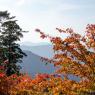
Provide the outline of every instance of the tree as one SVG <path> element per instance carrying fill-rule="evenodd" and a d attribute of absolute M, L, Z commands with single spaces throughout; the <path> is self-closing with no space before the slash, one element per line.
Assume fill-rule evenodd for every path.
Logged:
<path fill-rule="evenodd" d="M 9 13 L 6 11 L 0 11 L 0 48 L 1 52 L 0 50 L 1 54 L 0 59 L 2 59 L 2 62 L 0 64 L 1 65 L 5 68 L 4 69 L 5 72 L 8 76 L 15 73 L 18 74 L 19 74 L 20 68 L 20 67 L 17 63 L 21 62 L 21 59 L 24 58 L 22 57 L 27 55 L 21 50 L 20 45 L 16 42 L 21 40 L 19 39 L 24 36 L 23 35 L 22 33 L 27 31 L 23 31 L 21 27 L 17 24 L 17 20 L 15 20 L 15 16 L 13 16 L 11 17 Z"/>
<path fill-rule="evenodd" d="M 89 25 L 89 23 L 86 28 L 86 31 L 82 37 L 82 35 L 75 32 L 70 28 L 64 29 L 56 28 L 57 31 L 61 33 L 65 33 L 69 35 L 64 39 L 60 37 L 52 37 L 48 35 L 44 34 L 45 33 L 40 31 L 42 30 L 36 29 L 36 31 L 40 33 L 42 38 L 49 38 L 53 45 L 53 49 L 55 52 L 55 54 L 54 57 L 51 59 L 52 60 L 43 58 L 44 60 L 48 60 L 49 62 L 53 63 L 55 67 L 58 67 L 58 69 L 54 72 L 61 75 L 61 81 L 59 80 L 55 81 L 55 79 L 53 79 L 54 83 L 56 86 L 52 87 L 56 90 L 54 94 L 57 93 L 56 95 L 61 95 L 60 92 L 66 95 L 95 95 L 95 25 L 93 24 Z M 78 80 L 72 80 L 67 76 L 71 75 L 75 76 L 80 79 Z"/>

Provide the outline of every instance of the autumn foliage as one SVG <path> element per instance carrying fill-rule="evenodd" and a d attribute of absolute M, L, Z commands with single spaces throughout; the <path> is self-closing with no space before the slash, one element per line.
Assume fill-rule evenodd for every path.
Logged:
<path fill-rule="evenodd" d="M 58 74 L 60 74 L 64 77 L 62 81 L 65 81 L 61 83 L 59 82 L 61 84 L 58 85 L 57 90 L 61 85 L 60 90 L 62 90 L 62 93 L 68 95 L 75 95 L 79 94 L 82 95 L 82 93 L 89 94 L 95 93 L 95 25 L 93 24 L 90 25 L 88 24 L 85 31 L 84 36 L 75 32 L 70 28 L 64 29 L 56 28 L 56 30 L 62 34 L 62 33 L 66 34 L 65 33 L 69 35 L 64 39 L 63 39 L 60 37 L 52 37 L 48 35 L 46 35 L 38 29 L 35 30 L 40 33 L 42 38 L 49 38 L 53 45 L 53 49 L 55 52 L 55 54 L 53 58 L 52 57 L 52 62 L 54 65 L 54 66 L 58 67 L 57 71 L 54 71 Z M 68 78 L 69 75 L 78 76 L 76 77 L 80 79 L 78 81 L 74 80 L 70 80 L 70 78 Z M 60 93 L 59 90 L 58 93 Z"/>
<path fill-rule="evenodd" d="M 22 75 L 22 74 L 18 76 L 16 75 L 15 74 L 8 77 L 3 73 L 1 71 L 0 76 L 0 93 L 2 93 L 2 95 L 95 95 L 95 25 L 94 24 L 88 25 L 87 24 L 86 30 L 83 37 L 82 35 L 75 32 L 70 28 L 64 29 L 56 28 L 56 30 L 62 34 L 68 34 L 68 36 L 64 39 L 61 37 L 53 37 L 49 35 L 44 34 L 44 32 L 43 32 L 38 29 L 35 30 L 41 34 L 41 38 L 46 38 L 50 39 L 51 43 L 52 43 L 55 54 L 52 59 L 43 58 L 43 60 L 46 60 L 52 64 L 54 64 L 54 66 L 58 68 L 57 69 L 53 74 L 38 74 L 34 77 L 36 78 L 31 78 L 27 75 Z M 74 77 L 71 79 L 70 76 Z M 76 79 L 74 79 L 75 78 L 76 76 Z M 2 67 L 1 68 L 2 70 Z"/>

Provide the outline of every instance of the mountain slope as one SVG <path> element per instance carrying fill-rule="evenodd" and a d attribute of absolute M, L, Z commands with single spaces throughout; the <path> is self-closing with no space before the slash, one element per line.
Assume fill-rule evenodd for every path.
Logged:
<path fill-rule="evenodd" d="M 24 72 L 29 74 L 30 75 L 35 75 L 37 73 L 52 73 L 53 72 L 55 68 L 54 68 L 53 64 L 49 64 L 45 65 L 45 62 L 42 62 L 41 57 L 35 54 L 30 51 L 24 51 L 28 56 L 23 58 L 23 62 L 21 64 L 21 68 L 22 66 L 21 72 Z"/>

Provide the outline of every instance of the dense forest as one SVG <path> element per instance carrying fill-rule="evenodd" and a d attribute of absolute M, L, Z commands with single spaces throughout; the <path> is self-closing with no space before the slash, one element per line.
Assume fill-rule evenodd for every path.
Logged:
<path fill-rule="evenodd" d="M 54 73 L 48 74 L 38 74 L 33 77 L 33 78 L 26 74 L 21 73 L 20 70 L 20 66 L 16 63 L 21 63 L 24 56 L 27 56 L 20 47 L 20 44 L 17 43 L 17 41 L 20 41 L 20 38 L 23 37 L 23 32 L 28 32 L 23 30 L 17 23 L 17 20 L 15 20 L 15 16 L 11 16 L 9 15 L 11 14 L 6 11 L 0 11 L 0 95 L 95 95 L 95 24 L 89 24 L 86 26 L 86 30 L 84 34 L 84 35 L 79 34 L 73 31 L 74 30 L 70 28 L 64 29 L 66 28 L 59 29 L 61 28 L 56 28 L 56 31 L 60 33 L 61 34 L 67 34 L 68 36 L 64 39 L 61 37 L 53 37 L 47 34 L 46 34 L 39 29 L 35 29 L 35 32 L 40 33 L 40 37 L 41 37 L 43 41 L 45 38 L 49 39 L 52 44 L 54 52 L 54 56 L 51 59 L 43 57 L 41 60 L 46 61 L 50 64 L 52 64 L 57 68 Z M 69 75 L 75 76 L 79 79 L 77 80 L 70 80 Z"/>

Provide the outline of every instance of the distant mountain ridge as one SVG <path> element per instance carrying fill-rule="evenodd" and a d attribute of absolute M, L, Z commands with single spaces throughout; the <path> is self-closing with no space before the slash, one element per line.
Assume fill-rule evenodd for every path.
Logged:
<path fill-rule="evenodd" d="M 29 42 L 23 42 L 19 44 L 21 45 L 32 46 L 36 46 L 47 45 L 51 45 L 51 43 L 49 42 L 41 42 L 37 43 Z"/>
<path fill-rule="evenodd" d="M 21 45 L 22 50 L 26 50 L 30 51 L 35 54 L 43 57 L 48 57 L 49 58 L 53 57 L 54 54 L 53 47 L 51 44 L 46 44 L 48 45 L 38 45 L 34 46 L 30 45 Z"/>

